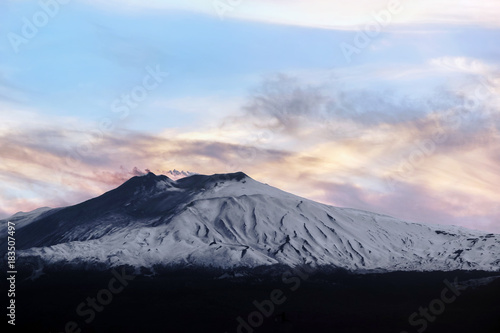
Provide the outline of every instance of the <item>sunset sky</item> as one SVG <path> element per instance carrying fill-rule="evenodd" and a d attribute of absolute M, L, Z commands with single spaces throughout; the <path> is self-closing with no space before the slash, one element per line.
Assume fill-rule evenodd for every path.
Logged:
<path fill-rule="evenodd" d="M 175 169 L 207 174 L 243 171 L 255 179 L 301 196 L 336 206 L 357 208 L 386 214 L 409 221 L 440 224 L 450 224 L 500 233 L 500 1 L 439 0 L 401 1 L 357 0 L 164 0 L 55 0 L 29 1 L 0 1 L 0 210 L 0 218 L 44 206 L 56 207 L 74 204 L 101 194 L 146 170 L 159 174 Z"/>

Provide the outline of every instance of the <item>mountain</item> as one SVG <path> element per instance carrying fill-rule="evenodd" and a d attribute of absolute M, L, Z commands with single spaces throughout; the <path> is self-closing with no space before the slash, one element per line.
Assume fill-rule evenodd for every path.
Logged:
<path fill-rule="evenodd" d="M 254 267 L 265 265 L 282 264 L 292 266 L 303 264 L 315 266 L 339 267 L 356 271 L 380 270 L 385 271 L 481 270 L 498 271 L 500 264 L 500 235 L 451 226 L 429 225 L 405 222 L 391 217 L 354 209 L 332 207 L 293 195 L 254 180 L 242 172 L 228 174 L 194 175 L 174 181 L 166 176 L 150 173 L 132 178 L 117 188 L 91 200 L 72 206 L 12 216 L 17 226 L 16 232 L 17 252 L 20 262 L 36 258 L 48 264 L 64 263 L 115 266 L 127 264 L 137 267 L 152 267 L 156 265 L 181 265 L 223 267 Z M 7 220 L 2 220 L 2 249 L 6 249 L 5 225 Z"/>
<path fill-rule="evenodd" d="M 185 170 L 179 171 L 175 169 L 173 170 L 169 170 L 166 174 L 170 179 L 177 180 L 186 177 L 191 176 L 196 174 L 196 173 L 188 171 L 183 171 Z"/>

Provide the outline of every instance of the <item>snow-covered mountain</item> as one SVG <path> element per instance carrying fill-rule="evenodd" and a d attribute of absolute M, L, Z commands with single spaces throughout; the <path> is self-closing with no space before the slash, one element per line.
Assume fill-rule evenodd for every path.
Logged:
<path fill-rule="evenodd" d="M 179 171 L 175 169 L 173 170 L 169 170 L 169 171 L 165 173 L 169 178 L 173 180 L 177 180 L 183 178 L 194 175 L 196 175 L 196 173 L 188 171 L 183 171 L 185 170 Z"/>
<path fill-rule="evenodd" d="M 302 198 L 258 182 L 241 172 L 232 174 L 194 175 L 174 181 L 163 175 L 149 174 L 132 178 L 119 187 L 100 196 L 77 205 L 16 216 L 17 229 L 16 234 L 19 259 L 37 257 L 48 263 L 72 262 L 115 266 L 125 264 L 147 268 L 157 264 L 168 265 L 182 264 L 223 267 L 270 265 L 274 264 L 328 266 L 340 267 L 352 270 L 440 270 L 471 269 L 495 271 L 500 268 L 500 235 L 470 230 L 461 227 L 430 225 L 404 222 L 391 217 L 359 210 L 333 207 Z M 7 220 L 3 220 L 0 234 L 4 234 Z"/>

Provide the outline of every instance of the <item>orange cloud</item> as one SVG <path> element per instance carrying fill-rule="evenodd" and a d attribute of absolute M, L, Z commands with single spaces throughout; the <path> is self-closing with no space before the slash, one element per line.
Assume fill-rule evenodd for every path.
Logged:
<path fill-rule="evenodd" d="M 328 96 L 318 87 L 281 77 L 267 82 L 267 86 L 249 99 L 245 110 L 216 126 L 181 131 L 173 129 L 154 135 L 116 129 L 96 138 L 84 130 L 77 131 L 55 121 L 37 124 L 18 119 L 0 128 L 0 148 L 1 152 L 0 177 L 2 184 L 0 214 L 9 214 L 42 206 L 69 205 L 98 195 L 117 186 L 142 170 L 149 169 L 156 173 L 176 168 L 206 174 L 243 171 L 258 180 L 302 196 L 334 205 L 347 206 L 381 212 L 410 220 L 434 223 L 452 224 L 499 232 L 500 198 L 497 190 L 500 186 L 500 110 L 496 102 L 498 95 L 494 81 L 490 86 L 489 95 L 482 94 L 479 100 L 474 91 L 456 87 L 416 105 L 417 112 L 407 112 L 405 101 L 387 102 L 380 97 L 344 91 L 349 109 L 339 107 L 336 97 Z M 390 117 L 373 114 L 369 110 L 388 108 L 396 114 Z M 474 68 L 483 78 L 493 71 L 486 66 L 465 66 Z"/>

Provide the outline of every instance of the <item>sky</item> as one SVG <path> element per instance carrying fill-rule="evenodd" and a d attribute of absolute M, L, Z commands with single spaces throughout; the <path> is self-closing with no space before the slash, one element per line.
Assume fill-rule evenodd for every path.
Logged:
<path fill-rule="evenodd" d="M 57 207 L 75 204 L 111 190 L 132 176 L 151 171 L 159 175 L 173 169 L 208 174 L 243 171 L 254 179 L 310 199 L 335 206 L 356 208 L 394 216 L 406 221 L 461 226 L 500 234 L 500 5 L 499 1 L 403 0 L 264 0 L 124 0 L 44 0 L 38 1 L 8 0 L 0 2 L 0 213 L 0 218 L 44 206 Z"/>

